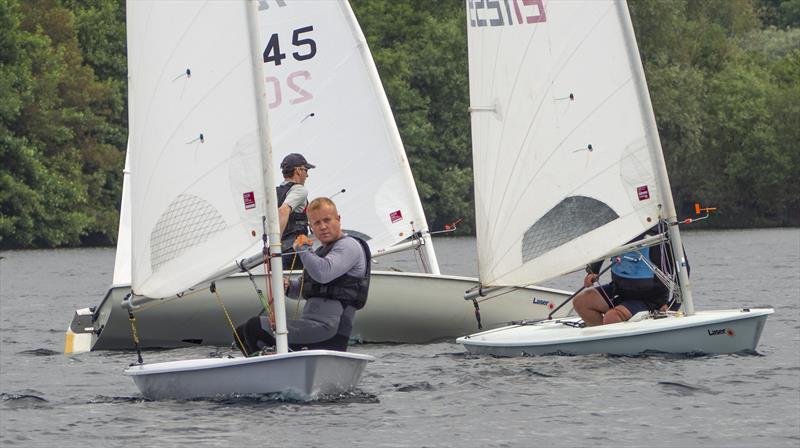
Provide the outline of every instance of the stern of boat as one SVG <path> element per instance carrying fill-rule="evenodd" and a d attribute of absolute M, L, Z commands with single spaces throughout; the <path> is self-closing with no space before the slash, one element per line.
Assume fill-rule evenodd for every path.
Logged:
<path fill-rule="evenodd" d="M 72 320 L 67 329 L 65 334 L 64 355 L 70 355 L 82 353 L 90 351 L 96 339 L 97 335 L 94 328 L 94 307 L 90 307 L 76 310 Z"/>

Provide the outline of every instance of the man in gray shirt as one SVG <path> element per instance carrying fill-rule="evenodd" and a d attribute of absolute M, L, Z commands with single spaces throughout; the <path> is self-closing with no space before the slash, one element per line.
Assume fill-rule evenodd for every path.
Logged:
<path fill-rule="evenodd" d="M 309 163 L 302 154 L 292 153 L 286 156 L 281 163 L 281 168 L 284 180 L 276 189 L 278 204 L 279 223 L 282 243 L 282 252 L 286 253 L 293 252 L 292 245 L 298 235 L 308 235 L 308 219 L 306 213 L 308 192 L 304 185 L 309 175 L 309 169 L 315 168 L 315 165 Z M 302 261 L 292 253 L 283 257 L 283 266 L 285 270 L 294 269 L 302 269 Z"/>
<path fill-rule="evenodd" d="M 299 253 L 305 267 L 302 277 L 284 281 L 289 297 L 304 297 L 306 301 L 301 318 L 287 321 L 289 346 L 293 350 L 306 349 L 328 349 L 346 351 L 356 312 L 365 305 L 369 286 L 371 254 L 365 241 L 344 234 L 341 229 L 341 219 L 334 203 L 329 198 L 317 198 L 309 204 L 307 211 L 311 228 L 322 246 L 315 251 L 311 250 L 311 240 L 304 235 L 298 236 L 294 247 Z M 236 331 L 245 347 L 239 347 L 247 356 L 276 344 L 268 316 L 256 316 L 239 326 Z"/>

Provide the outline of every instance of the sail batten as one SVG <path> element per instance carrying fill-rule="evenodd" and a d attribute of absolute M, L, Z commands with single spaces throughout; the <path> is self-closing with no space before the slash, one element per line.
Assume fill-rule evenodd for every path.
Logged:
<path fill-rule="evenodd" d="M 647 118 L 638 105 L 638 94 L 620 15 L 612 13 L 622 5 L 614 0 L 579 2 L 534 0 L 520 10 L 521 21 L 515 14 L 502 23 L 472 19 L 487 11 L 477 11 L 474 2 L 467 2 L 471 106 L 497 105 L 495 113 L 472 112 L 476 213 L 480 279 L 485 286 L 516 286 L 539 282 L 574 270 L 634 238 L 657 222 L 660 216 L 660 190 L 655 178 L 652 152 L 648 142 Z"/>

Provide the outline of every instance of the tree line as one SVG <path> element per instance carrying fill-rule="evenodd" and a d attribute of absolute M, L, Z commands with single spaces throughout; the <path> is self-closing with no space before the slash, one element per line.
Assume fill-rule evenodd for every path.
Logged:
<path fill-rule="evenodd" d="M 800 151 L 794 146 L 800 139 L 800 0 L 628 0 L 680 215 L 689 216 L 696 200 L 721 210 L 705 227 L 800 226 Z M 125 4 L 117 0 L 0 0 L 0 249 L 114 244 L 116 236 L 127 130 Z M 474 224 L 465 9 L 463 0 L 429 2 L 385 0 L 350 0 L 370 46 L 405 145 L 430 226 L 435 230 L 461 217 L 460 232 L 471 233 Z"/>

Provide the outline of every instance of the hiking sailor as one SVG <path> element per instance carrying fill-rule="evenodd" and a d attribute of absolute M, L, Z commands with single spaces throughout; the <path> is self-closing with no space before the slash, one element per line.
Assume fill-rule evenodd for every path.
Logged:
<path fill-rule="evenodd" d="M 316 198 L 309 205 L 307 211 L 311 228 L 322 246 L 315 251 L 310 250 L 312 241 L 305 235 L 298 236 L 295 247 L 303 261 L 305 268 L 302 278 L 284 279 L 287 295 L 295 298 L 301 295 L 307 300 L 301 318 L 287 321 L 289 346 L 291 350 L 310 349 L 325 349 L 346 351 L 356 312 L 365 305 L 369 287 L 371 254 L 367 243 L 358 238 L 344 234 L 341 229 L 341 219 L 334 202 L 327 198 Z M 267 316 L 260 315 L 250 319 L 235 329 L 245 347 L 242 351 L 246 356 L 276 344 Z"/>
<path fill-rule="evenodd" d="M 667 310 L 670 292 L 654 271 L 654 267 L 670 276 L 673 271 L 671 265 L 672 256 L 669 244 L 663 241 L 658 244 L 612 258 L 612 281 L 604 285 L 592 287 L 599 276 L 594 273 L 599 271 L 602 261 L 589 267 L 584 282 L 584 289 L 574 298 L 574 309 L 588 326 L 608 324 L 626 321 L 639 312 L 646 311 Z M 634 241 L 644 238 L 648 233 L 638 236 Z"/>
<path fill-rule="evenodd" d="M 302 269 L 303 265 L 301 259 L 293 255 L 292 244 L 298 235 L 308 235 L 308 222 L 306 211 L 308 192 L 304 185 L 308 177 L 308 170 L 316 166 L 308 163 L 302 154 L 292 153 L 286 156 L 281 163 L 281 168 L 284 180 L 276 189 L 279 221 L 282 245 L 281 252 L 292 254 L 283 256 L 283 266 L 284 270 L 295 269 Z"/>

